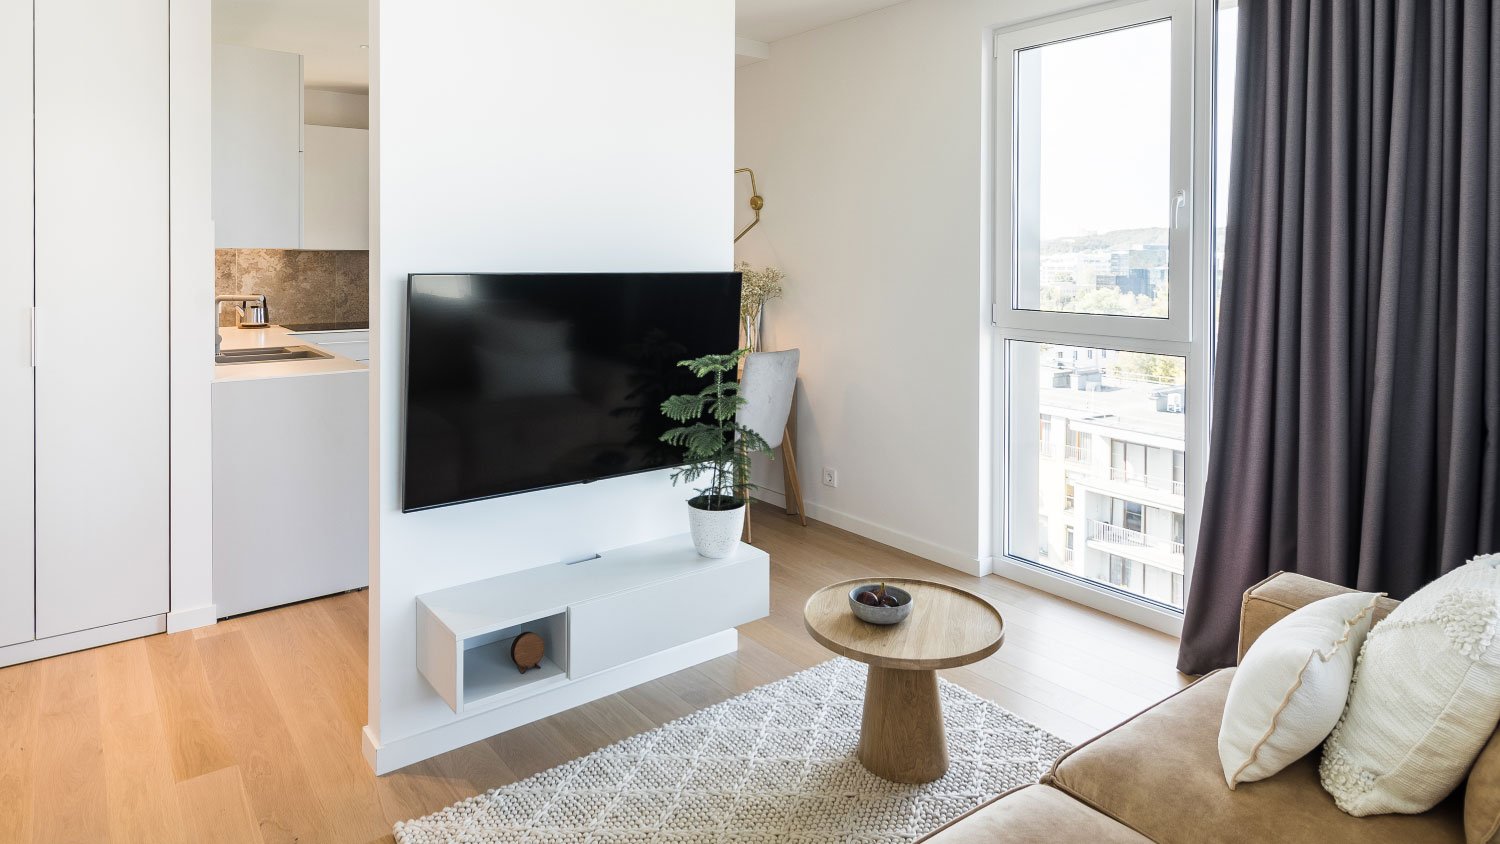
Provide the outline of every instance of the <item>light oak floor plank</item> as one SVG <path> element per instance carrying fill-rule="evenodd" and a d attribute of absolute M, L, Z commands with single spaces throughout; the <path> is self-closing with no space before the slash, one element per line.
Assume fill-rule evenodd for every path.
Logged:
<path fill-rule="evenodd" d="M 268 844 L 292 844 L 296 842 L 334 840 L 323 798 L 330 795 L 332 783 L 319 783 L 322 787 L 315 791 L 305 769 L 285 713 L 267 683 L 243 631 L 235 630 L 199 640 L 205 669 L 233 755 L 243 781 L 263 840 Z"/>
<path fill-rule="evenodd" d="M 185 833 L 190 841 L 197 842 L 222 842 L 226 844 L 258 844 L 262 839 L 238 767 L 230 765 L 179 783 L 177 789 L 179 810 L 186 823 Z"/>
<path fill-rule="evenodd" d="M 35 789 L 35 758 L 38 753 L 38 722 L 41 709 L 41 662 L 15 666 L 0 672 L 0 808 L 0 842 L 23 842 L 32 840 L 32 796 Z"/>
<path fill-rule="evenodd" d="M 134 640 L 98 649 L 100 709 L 101 717 L 107 807 L 112 840 L 118 844 L 158 844 L 187 843 L 177 801 L 176 783 L 172 770 L 171 748 L 160 717 L 145 640 Z"/>
<path fill-rule="evenodd" d="M 233 763 L 232 754 L 220 728 L 214 702 L 201 661 L 197 637 L 190 632 L 173 635 L 157 635 L 144 640 L 157 701 L 170 751 L 174 776 L 179 783 L 229 766 Z"/>
<path fill-rule="evenodd" d="M 1082 741 L 1188 682 L 1174 670 L 1176 640 L 1000 577 L 975 578 L 815 521 L 805 528 L 769 506 L 756 505 L 754 543 L 772 554 L 771 616 L 741 627 L 739 651 L 380 777 L 371 776 L 360 753 L 360 730 L 366 719 L 368 592 L 348 593 L 240 617 L 194 631 L 154 637 L 0 670 L 0 835 L 0 842 L 214 841 L 389 842 L 391 826 L 556 765 L 831 658 L 803 629 L 802 606 L 813 592 L 830 582 L 866 576 L 920 577 L 968 589 L 994 603 L 1007 620 L 1007 642 L 994 657 L 941 675 L 1071 741 Z"/>
<path fill-rule="evenodd" d="M 92 650 L 53 658 L 38 665 L 42 678 L 36 736 L 38 751 L 33 758 L 35 772 L 30 800 L 33 819 L 32 841 L 41 844 L 60 842 L 111 842 L 108 822 L 106 776 L 99 701 L 97 667 L 100 651 Z"/>

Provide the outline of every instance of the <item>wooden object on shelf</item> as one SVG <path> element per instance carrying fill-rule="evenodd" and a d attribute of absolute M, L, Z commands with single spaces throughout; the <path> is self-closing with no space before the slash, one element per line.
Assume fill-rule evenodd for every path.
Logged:
<path fill-rule="evenodd" d="M 940 778 L 948 769 L 948 756 L 935 670 L 971 664 L 994 654 L 1004 642 L 1004 620 L 989 602 L 958 588 L 934 582 L 876 576 L 832 584 L 811 595 L 804 608 L 804 625 L 813 639 L 834 652 L 869 666 L 858 758 L 869 772 L 897 783 L 926 783 Z M 854 586 L 880 581 L 904 589 L 913 595 L 912 613 L 902 624 L 886 626 L 868 624 L 855 617 L 848 604 L 848 593 Z"/>
<path fill-rule="evenodd" d="M 520 634 L 512 642 L 510 651 L 511 659 L 523 675 L 527 670 L 540 667 L 545 651 L 545 642 L 541 636 L 533 632 L 528 631 Z"/>

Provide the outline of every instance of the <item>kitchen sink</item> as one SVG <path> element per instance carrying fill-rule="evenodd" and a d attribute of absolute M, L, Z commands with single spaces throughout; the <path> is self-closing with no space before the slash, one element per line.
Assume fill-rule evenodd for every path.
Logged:
<path fill-rule="evenodd" d="M 310 346 L 268 346 L 251 348 L 221 350 L 215 357 L 216 364 L 237 364 L 322 359 L 327 359 L 334 356 Z"/>

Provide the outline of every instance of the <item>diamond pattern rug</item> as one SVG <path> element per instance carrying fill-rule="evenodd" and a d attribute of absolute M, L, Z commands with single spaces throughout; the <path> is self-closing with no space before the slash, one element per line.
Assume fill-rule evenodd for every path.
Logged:
<path fill-rule="evenodd" d="M 437 842 L 551 844 L 566 842 L 718 842 L 740 844 L 855 842 L 882 844 L 913 841 L 979 804 L 1011 788 L 1036 781 L 1069 746 L 1067 742 L 952 683 L 939 680 L 952 766 L 941 780 L 917 786 L 892 783 L 868 773 L 856 759 L 866 673 L 865 665 L 839 657 L 787 678 L 760 687 L 516 783 L 461 802 L 427 817 L 395 825 L 399 844 L 433 844 Z"/>

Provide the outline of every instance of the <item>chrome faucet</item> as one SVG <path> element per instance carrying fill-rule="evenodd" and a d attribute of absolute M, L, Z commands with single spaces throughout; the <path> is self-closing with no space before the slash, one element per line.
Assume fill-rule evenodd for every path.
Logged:
<path fill-rule="evenodd" d="M 257 293 L 216 295 L 213 325 L 214 323 L 215 354 L 219 354 L 221 341 L 219 330 L 219 319 L 222 303 L 229 302 L 236 303 L 236 326 L 242 328 L 255 328 L 266 327 L 269 323 L 269 311 L 266 295 Z"/>

